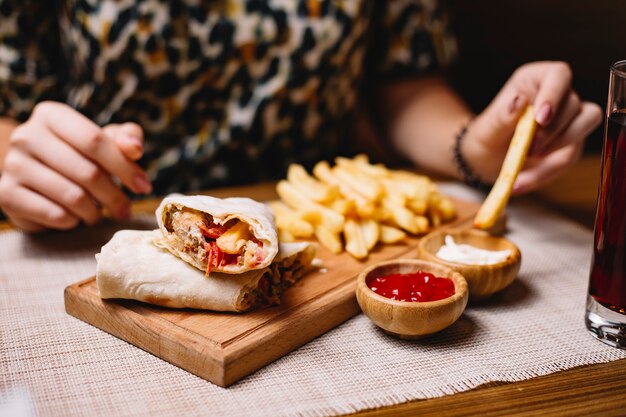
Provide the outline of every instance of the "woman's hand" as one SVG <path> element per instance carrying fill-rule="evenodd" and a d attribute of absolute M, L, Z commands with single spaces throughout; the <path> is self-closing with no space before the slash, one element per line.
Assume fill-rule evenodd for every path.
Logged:
<path fill-rule="evenodd" d="M 100 206 L 105 207 L 117 218 L 127 218 L 130 214 L 130 201 L 114 180 L 114 178 L 134 193 L 150 193 L 152 188 L 147 176 L 135 162 L 143 154 L 143 132 L 138 125 L 130 123 L 100 127 L 65 104 L 54 102 L 42 102 L 36 106 L 30 118 L 13 130 L 0 181 L 0 206 L 15 226 L 29 232 L 34 232 L 46 229 L 70 229 L 82 222 L 91 225 L 100 220 Z"/>
<path fill-rule="evenodd" d="M 582 151 L 584 140 L 602 121 L 602 110 L 596 103 L 582 102 L 571 86 L 572 72 L 568 65 L 562 62 L 537 62 L 523 65 L 510 78 L 489 106 L 471 123 L 464 141 L 462 151 L 469 164 L 482 180 L 492 182 L 496 179 L 521 112 L 529 103 L 534 106 L 538 127 L 525 165 L 514 186 L 513 194 L 521 194 L 538 188 L 560 174 L 579 159 Z"/>

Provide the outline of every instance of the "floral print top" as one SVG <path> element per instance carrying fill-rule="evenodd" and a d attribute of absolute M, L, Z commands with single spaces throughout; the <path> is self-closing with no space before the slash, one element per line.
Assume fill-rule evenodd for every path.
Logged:
<path fill-rule="evenodd" d="M 453 57 L 455 45 L 448 31 L 446 16 L 436 0 L 81 0 L 0 0 L 0 114 L 25 121 L 36 102 L 49 99 L 65 102 L 101 125 L 134 121 L 143 127 L 146 139 L 145 154 L 141 161 L 153 180 L 156 193 L 193 190 L 229 184 L 246 183 L 281 177 L 291 161 L 310 166 L 318 160 L 332 158 L 342 146 L 353 110 L 374 83 L 436 71 Z"/>

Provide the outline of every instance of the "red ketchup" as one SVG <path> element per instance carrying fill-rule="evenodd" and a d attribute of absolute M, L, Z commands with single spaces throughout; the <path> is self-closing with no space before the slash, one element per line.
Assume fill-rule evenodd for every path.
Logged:
<path fill-rule="evenodd" d="M 455 294 L 454 284 L 452 280 L 448 278 L 442 278 L 426 272 L 418 271 L 419 272 L 404 274 L 393 274 L 368 280 L 368 287 L 378 294 L 391 299 L 395 300 L 411 302 L 421 302 L 441 300 L 449 297 Z"/>

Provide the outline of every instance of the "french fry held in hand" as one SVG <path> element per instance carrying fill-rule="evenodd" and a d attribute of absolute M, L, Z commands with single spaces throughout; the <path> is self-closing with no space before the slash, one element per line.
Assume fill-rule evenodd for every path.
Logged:
<path fill-rule="evenodd" d="M 282 201 L 269 204 L 274 210 L 280 239 L 293 239 L 315 237 L 325 247 L 333 253 L 340 253 L 344 250 L 357 259 L 365 259 L 379 242 L 383 244 L 392 244 L 400 242 L 407 237 L 407 233 L 412 235 L 425 233 L 432 227 L 455 218 L 455 207 L 451 200 L 441 194 L 429 178 L 404 171 L 391 170 L 380 164 L 370 164 L 366 155 L 359 155 L 352 159 L 339 157 L 334 167 L 324 160 L 316 164 L 311 175 L 300 165 L 290 165 L 286 179 L 278 183 L 277 191 Z"/>
<path fill-rule="evenodd" d="M 474 220 L 474 227 L 485 230 L 492 227 L 504 209 L 508 201 L 514 183 L 525 162 L 527 154 L 536 130 L 536 126 L 535 115 L 532 106 L 528 106 L 520 118 L 518 122 L 503 163 L 501 170 L 490 192 L 480 208 Z"/>

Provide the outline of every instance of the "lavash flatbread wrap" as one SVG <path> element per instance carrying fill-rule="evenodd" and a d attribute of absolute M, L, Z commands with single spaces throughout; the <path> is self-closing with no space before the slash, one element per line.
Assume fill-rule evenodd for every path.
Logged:
<path fill-rule="evenodd" d="M 279 249 L 273 214 L 269 208 L 263 204 L 247 198 L 232 198 L 220 199 L 208 196 L 191 196 L 173 195 L 163 199 L 156 212 L 157 221 L 163 236 L 157 236 L 154 243 L 208 274 L 212 271 L 230 274 L 238 274 L 248 271 L 266 268 L 271 264 Z"/>
<path fill-rule="evenodd" d="M 271 267 L 249 271 L 236 275 L 211 272 L 208 278 L 199 270 L 171 255 L 168 251 L 153 244 L 153 240 L 161 233 L 157 230 L 150 231 L 122 230 L 114 234 L 111 240 L 103 246 L 97 257 L 97 265 L 96 278 L 101 298 L 107 299 L 112 298 L 132 299 L 172 308 L 192 308 L 219 311 L 242 312 L 257 308 L 279 305 L 283 289 L 302 277 L 310 268 L 316 249 L 315 245 L 308 243 L 291 243 L 281 244 L 283 256 L 279 253 Z"/>
<path fill-rule="evenodd" d="M 281 280 L 282 290 L 286 289 L 290 287 L 298 281 L 311 270 L 317 268 L 316 261 L 321 263 L 321 260 L 315 258 L 318 248 L 316 244 L 309 242 L 288 242 L 279 244 L 279 252 L 275 260 L 270 266 L 274 276 L 280 276 Z"/>

